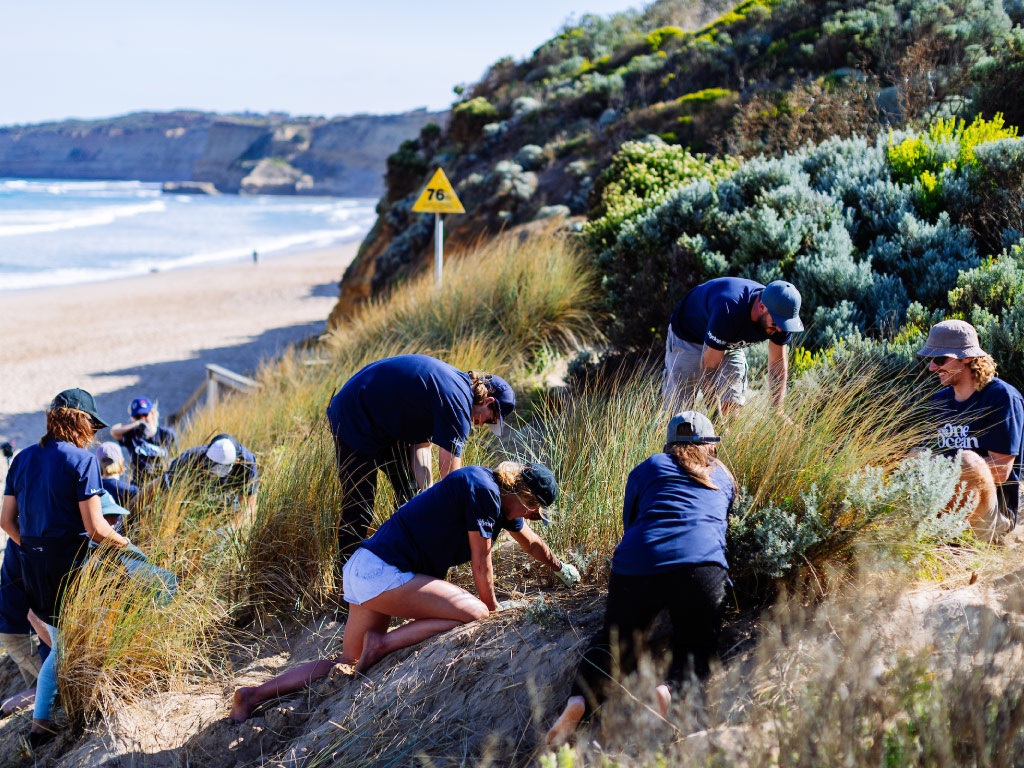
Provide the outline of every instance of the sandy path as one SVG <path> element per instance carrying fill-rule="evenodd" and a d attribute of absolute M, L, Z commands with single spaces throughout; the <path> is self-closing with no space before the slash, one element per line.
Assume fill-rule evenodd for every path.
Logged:
<path fill-rule="evenodd" d="M 14 292 L 0 292 L 0 436 L 22 447 L 36 440 L 45 430 L 44 409 L 56 392 L 78 386 L 95 394 L 101 415 L 112 423 L 126 419 L 129 401 L 142 394 L 158 400 L 165 417 L 179 409 L 204 379 L 205 363 L 215 363 L 242 374 L 253 371 L 262 359 L 273 356 L 290 344 L 321 332 L 338 295 L 337 283 L 358 248 L 358 243 L 288 255 L 262 258 L 257 266 L 250 261 L 156 273 L 115 281 Z"/>

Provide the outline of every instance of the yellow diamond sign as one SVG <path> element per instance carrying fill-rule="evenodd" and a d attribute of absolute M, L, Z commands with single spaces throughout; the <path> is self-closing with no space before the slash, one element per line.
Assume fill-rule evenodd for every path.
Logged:
<path fill-rule="evenodd" d="M 414 204 L 412 211 L 420 213 L 455 214 L 465 213 L 465 209 L 459 200 L 450 182 L 441 168 L 438 168 Z"/>

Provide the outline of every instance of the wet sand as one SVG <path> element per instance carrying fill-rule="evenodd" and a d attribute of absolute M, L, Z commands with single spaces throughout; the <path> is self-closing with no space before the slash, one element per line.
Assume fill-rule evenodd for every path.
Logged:
<path fill-rule="evenodd" d="M 158 400 L 163 418 L 180 409 L 205 379 L 205 364 L 214 363 L 241 374 L 252 373 L 263 359 L 274 357 L 290 345 L 321 333 L 338 296 L 337 284 L 358 247 L 358 242 L 329 248 L 251 260 L 162 272 L 107 282 L 0 293 L 0 378 L 0 440 L 13 440 L 17 449 L 36 441 L 45 430 L 44 409 L 56 393 L 71 386 L 86 389 L 96 397 L 100 414 L 111 423 L 126 420 L 128 403 L 140 394 Z"/>

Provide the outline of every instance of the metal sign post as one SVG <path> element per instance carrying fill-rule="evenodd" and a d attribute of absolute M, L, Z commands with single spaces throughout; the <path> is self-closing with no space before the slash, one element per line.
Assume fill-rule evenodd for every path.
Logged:
<path fill-rule="evenodd" d="M 412 212 L 423 213 L 435 213 L 434 247 L 435 251 L 435 276 L 438 287 L 442 285 L 443 263 L 443 213 L 465 213 L 465 210 L 458 198 L 451 184 L 441 168 L 437 168 L 434 174 L 419 196 L 412 208 Z"/>

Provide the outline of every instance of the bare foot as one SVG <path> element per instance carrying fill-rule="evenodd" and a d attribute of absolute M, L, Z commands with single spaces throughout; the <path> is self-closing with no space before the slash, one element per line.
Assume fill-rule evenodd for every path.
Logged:
<path fill-rule="evenodd" d="M 549 746 L 556 746 L 565 743 L 575 732 L 585 712 L 585 703 L 582 696 L 571 696 L 563 712 L 547 734 L 545 743 Z"/>
<path fill-rule="evenodd" d="M 364 673 L 386 654 L 385 641 L 385 635 L 369 629 L 364 636 L 362 652 L 358 661 L 355 667 L 356 672 L 360 673 Z"/>
<path fill-rule="evenodd" d="M 257 703 L 253 699 L 253 693 L 255 689 L 252 687 L 241 687 L 235 691 L 233 696 L 232 707 L 229 715 L 230 719 L 236 723 L 241 723 L 246 721 L 250 716 Z"/>
<path fill-rule="evenodd" d="M 667 685 L 661 684 L 656 687 L 655 691 L 659 712 L 662 718 L 667 718 L 667 717 L 671 703 L 671 694 Z"/>

